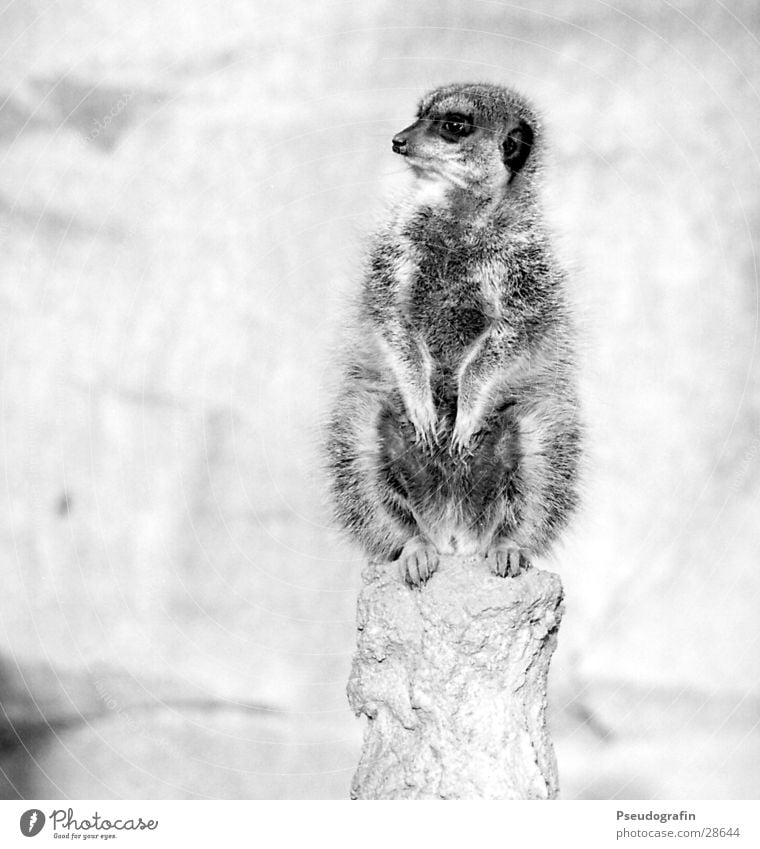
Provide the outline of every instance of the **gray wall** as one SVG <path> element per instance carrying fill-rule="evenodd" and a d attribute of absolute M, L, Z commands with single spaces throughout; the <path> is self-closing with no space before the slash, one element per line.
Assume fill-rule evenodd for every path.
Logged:
<path fill-rule="evenodd" d="M 329 349 L 343 300 L 357 285 L 364 241 L 402 167 L 388 144 L 426 88 L 449 81 L 484 80 L 512 84 L 531 96 L 545 114 L 554 155 L 547 174 L 547 204 L 572 276 L 583 340 L 584 401 L 590 428 L 584 511 L 549 565 L 564 577 L 568 607 L 554 669 L 552 703 L 563 792 L 566 797 L 755 797 L 760 789 L 756 731 L 760 522 L 760 379 L 758 373 L 758 105 L 760 17 L 754 2 L 537 2 L 525 6 L 485 2 L 256 3 L 147 2 L 113 3 L 11 3 L 0 20 L 0 334 L 2 502 L 0 513 L 0 699 L 9 717 L 0 727 L 0 784 L 6 797 L 339 797 L 346 794 L 362 731 L 344 704 L 361 557 L 330 525 L 316 449 L 330 371 Z"/>

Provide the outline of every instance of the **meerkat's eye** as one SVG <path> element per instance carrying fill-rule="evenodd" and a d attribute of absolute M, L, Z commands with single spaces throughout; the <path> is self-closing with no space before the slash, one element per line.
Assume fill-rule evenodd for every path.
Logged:
<path fill-rule="evenodd" d="M 464 133 L 466 129 L 466 124 L 461 121 L 453 121 L 449 120 L 442 123 L 442 129 L 454 135 L 460 135 Z"/>
<path fill-rule="evenodd" d="M 467 116 L 454 113 L 445 116 L 439 123 L 440 131 L 441 135 L 445 140 L 454 142 L 472 133 L 474 129 L 472 122 Z"/>

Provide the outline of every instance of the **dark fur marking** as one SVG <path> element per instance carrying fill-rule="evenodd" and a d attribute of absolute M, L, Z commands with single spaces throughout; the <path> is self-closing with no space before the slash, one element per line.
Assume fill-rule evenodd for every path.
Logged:
<path fill-rule="evenodd" d="M 518 126 L 509 133 L 503 144 L 503 156 L 505 164 L 514 175 L 523 168 L 527 161 L 532 149 L 534 138 L 533 130 L 527 122 L 521 121 Z"/>

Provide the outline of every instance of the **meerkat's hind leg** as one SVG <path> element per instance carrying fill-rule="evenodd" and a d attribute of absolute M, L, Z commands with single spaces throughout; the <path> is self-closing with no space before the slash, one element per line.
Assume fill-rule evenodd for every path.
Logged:
<path fill-rule="evenodd" d="M 416 535 L 407 541 L 403 548 L 398 561 L 401 577 L 409 584 L 413 586 L 419 586 L 425 583 L 437 569 L 439 564 L 439 553 L 435 546 L 422 536 Z"/>
<path fill-rule="evenodd" d="M 496 575 L 502 577 L 516 577 L 531 566 L 527 551 L 508 539 L 501 538 L 493 541 L 487 551 L 486 556 L 490 564 L 491 571 Z"/>

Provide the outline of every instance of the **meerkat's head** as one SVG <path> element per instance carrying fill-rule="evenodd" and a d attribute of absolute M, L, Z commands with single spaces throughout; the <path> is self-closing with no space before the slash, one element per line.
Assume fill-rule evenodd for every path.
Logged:
<path fill-rule="evenodd" d="M 393 151 L 404 156 L 418 177 L 492 198 L 521 194 L 530 183 L 537 166 L 540 129 L 538 118 L 525 100 L 511 90 L 490 84 L 464 84 L 445 86 L 432 91 L 422 99 L 415 122 L 394 136 L 392 143 Z"/>

